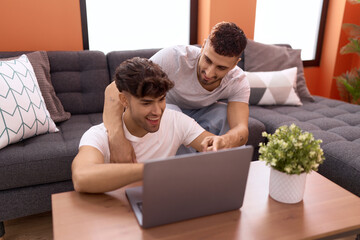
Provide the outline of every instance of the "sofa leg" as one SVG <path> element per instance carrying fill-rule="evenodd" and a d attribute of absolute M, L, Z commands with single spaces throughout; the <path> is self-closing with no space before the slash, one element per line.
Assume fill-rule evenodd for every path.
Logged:
<path fill-rule="evenodd" d="M 2 240 L 4 235 L 5 235 L 5 231 L 4 222 L 0 222 L 0 240 Z"/>

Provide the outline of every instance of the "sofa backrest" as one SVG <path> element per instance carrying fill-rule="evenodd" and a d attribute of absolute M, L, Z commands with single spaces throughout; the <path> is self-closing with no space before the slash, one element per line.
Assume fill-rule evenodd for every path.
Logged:
<path fill-rule="evenodd" d="M 107 56 L 108 68 L 111 79 L 112 82 L 113 78 L 116 68 L 124 61 L 131 58 L 135 57 L 150 58 L 161 49 L 142 49 L 144 50 L 139 50 L 119 51 L 113 51 L 108 53 Z"/>
<path fill-rule="evenodd" d="M 113 78 L 116 68 L 124 61 L 131 58 L 136 57 L 150 58 L 161 49 L 143 49 L 141 50 L 118 51 L 114 51 L 110 52 L 107 54 L 107 58 L 110 76 L 111 77 L 111 81 L 113 81 Z M 245 60 L 244 51 L 241 56 L 241 61 L 237 64 L 240 68 L 244 69 L 244 62 Z M 201 45 L 197 45 L 195 46 L 201 47 Z"/>
<path fill-rule="evenodd" d="M 72 114 L 79 114 L 98 113 L 103 111 L 104 99 L 104 93 L 106 86 L 110 83 L 110 79 L 108 71 L 106 58 L 105 54 L 99 51 L 49 51 L 48 54 L 50 65 L 51 78 L 56 94 L 64 106 L 64 109 Z"/>
<path fill-rule="evenodd" d="M 115 51 L 111 52 L 106 55 L 102 52 L 98 51 L 47 51 L 50 67 L 51 81 L 57 96 L 60 100 L 64 108 L 64 110 L 73 114 L 79 114 L 98 113 L 103 111 L 104 99 L 104 92 L 106 87 L 112 80 L 116 68 L 125 60 L 136 57 L 150 58 L 161 49 L 151 49 L 131 50 Z M 0 52 L 0 58 L 5 58 L 19 56 L 24 53 L 29 53 L 17 51 L 18 52 Z M 243 68 L 244 64 L 244 53 L 238 65 Z"/>

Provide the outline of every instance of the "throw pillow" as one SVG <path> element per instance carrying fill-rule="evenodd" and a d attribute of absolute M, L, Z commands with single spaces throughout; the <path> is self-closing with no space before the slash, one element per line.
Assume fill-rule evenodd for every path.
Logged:
<path fill-rule="evenodd" d="M 28 57 L 35 72 L 36 77 L 38 81 L 39 86 L 47 108 L 53 121 L 56 122 L 61 122 L 69 119 L 71 115 L 70 113 L 65 111 L 61 102 L 58 97 L 57 97 L 51 81 L 50 70 L 50 66 L 47 54 L 45 51 L 38 51 L 34 52 L 24 54 Z M 0 60 L 10 60 L 17 59 L 19 56 L 11 58 L 1 59 Z"/>
<path fill-rule="evenodd" d="M 302 105 L 301 101 L 295 92 L 296 84 L 297 67 L 291 68 L 280 71 L 262 72 L 245 72 L 245 73 L 250 85 L 250 95 L 249 104 L 254 105 Z"/>
<path fill-rule="evenodd" d="M 3 148 L 9 144 L 17 142 L 27 138 L 41 134 L 58 131 L 55 124 L 51 118 L 47 109 L 38 84 L 34 70 L 26 55 L 23 55 L 15 60 L 0 61 L 0 145 L 0 149 Z"/>
<path fill-rule="evenodd" d="M 296 88 L 296 92 L 302 100 L 315 101 L 309 92 L 306 84 L 301 56 L 301 50 L 293 49 L 288 47 L 271 45 L 269 44 L 264 44 L 253 41 L 249 39 L 247 45 L 245 49 L 245 71 L 253 72 L 266 71 L 277 71 L 295 67 L 298 69 L 297 73 Z"/>

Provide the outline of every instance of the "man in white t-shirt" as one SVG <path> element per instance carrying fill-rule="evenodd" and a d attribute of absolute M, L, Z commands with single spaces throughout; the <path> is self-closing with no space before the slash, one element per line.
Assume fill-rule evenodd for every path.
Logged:
<path fill-rule="evenodd" d="M 248 138 L 248 121 L 249 113 L 248 102 L 250 94 L 250 87 L 243 71 L 236 64 L 241 60 L 240 56 L 246 46 L 247 41 L 244 33 L 235 23 L 221 22 L 214 26 L 209 36 L 205 41 L 201 49 L 194 46 L 176 46 L 162 49 L 150 59 L 159 65 L 174 83 L 175 87 L 168 92 L 166 99 L 169 107 L 183 112 L 197 121 L 206 130 L 218 135 L 223 135 L 228 144 L 228 148 L 244 145 Z M 113 127 L 113 121 L 121 118 L 122 109 L 112 96 L 115 88 L 114 84 L 110 84 L 107 88 L 105 93 L 104 122 L 109 131 L 110 145 L 111 152 L 116 152 L 111 160 L 115 162 L 126 162 L 131 160 L 135 157 L 133 152 L 125 152 L 117 146 L 128 144 L 124 136 L 122 129 Z M 119 107 L 119 111 L 107 111 L 115 104 Z"/>
<path fill-rule="evenodd" d="M 166 94 L 174 85 L 158 65 L 149 60 L 140 58 L 134 58 L 124 62 L 116 69 L 115 82 L 118 89 L 118 97 L 121 104 L 125 109 L 122 118 L 118 123 L 124 131 L 127 140 L 135 151 L 137 163 L 110 163 L 110 150 L 107 130 L 103 124 L 93 126 L 82 136 L 79 146 L 79 151 L 72 164 L 72 176 L 75 190 L 81 192 L 89 192 L 94 193 L 111 191 L 131 183 L 142 179 L 143 167 L 144 162 L 175 155 L 180 145 L 188 145 L 200 151 L 212 151 L 226 147 L 225 139 L 221 136 L 216 136 L 204 130 L 195 120 L 180 112 L 165 108 L 165 100 Z"/>

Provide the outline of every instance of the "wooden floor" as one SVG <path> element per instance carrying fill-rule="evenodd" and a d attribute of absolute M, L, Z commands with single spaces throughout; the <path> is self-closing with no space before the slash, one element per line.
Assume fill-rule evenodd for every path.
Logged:
<path fill-rule="evenodd" d="M 53 239 L 52 226 L 52 215 L 50 211 L 45 213 L 39 214 L 21 218 L 16 219 L 7 221 L 4 222 L 5 228 L 5 233 L 4 240 L 49 240 Z"/>
<path fill-rule="evenodd" d="M 49 240 L 53 239 L 52 226 L 52 215 L 50 211 L 45 213 L 39 214 L 8 221 L 5 222 L 5 229 L 6 233 L 5 234 L 4 239 L 0 239 L 1 240 Z M 349 236 L 351 237 L 341 238 L 341 240 L 355 240 L 357 236 Z"/>

